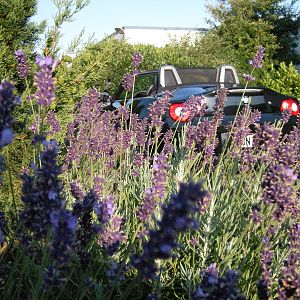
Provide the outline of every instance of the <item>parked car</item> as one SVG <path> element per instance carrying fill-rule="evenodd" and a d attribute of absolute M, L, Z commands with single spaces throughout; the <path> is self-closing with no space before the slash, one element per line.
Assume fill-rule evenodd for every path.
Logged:
<path fill-rule="evenodd" d="M 237 71 L 232 65 L 223 65 L 217 68 L 176 68 L 171 65 L 163 65 L 159 69 L 142 72 L 137 75 L 135 81 L 135 86 L 133 98 L 133 112 L 137 113 L 141 118 L 148 118 L 149 114 L 148 109 L 151 104 L 162 97 L 164 91 L 168 90 L 172 92 L 171 103 L 169 111 L 164 117 L 164 122 L 167 128 L 173 128 L 178 126 L 178 122 L 182 123 L 186 122 L 181 113 L 184 103 L 192 96 L 203 96 L 208 108 L 205 118 L 212 118 L 216 101 L 217 90 L 225 86 L 228 90 L 227 100 L 224 109 L 224 117 L 221 125 L 218 129 L 218 133 L 226 133 L 226 126 L 229 122 L 233 121 L 242 99 L 241 107 L 250 101 L 251 108 L 261 111 L 261 116 L 260 123 L 269 122 L 274 122 L 281 119 L 283 110 L 286 109 L 290 110 L 292 115 L 288 123 L 284 127 L 285 132 L 290 131 L 296 121 L 296 117 L 300 112 L 299 100 L 295 97 L 282 94 L 266 87 L 249 87 L 245 90 L 244 86 L 240 84 Z M 119 87 L 112 97 L 111 102 L 111 109 L 116 108 L 124 104 L 126 92 L 121 83 Z M 198 123 L 197 116 L 192 122 Z M 130 95 L 127 99 L 127 105 L 130 101 Z M 247 145 L 251 146 L 250 141 Z"/>

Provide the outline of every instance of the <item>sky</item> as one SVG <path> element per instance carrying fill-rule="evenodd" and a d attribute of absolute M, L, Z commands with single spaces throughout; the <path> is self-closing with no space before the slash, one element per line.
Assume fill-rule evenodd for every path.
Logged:
<path fill-rule="evenodd" d="M 70 43 L 79 33 L 84 28 L 85 32 L 82 42 L 86 42 L 90 36 L 94 35 L 94 41 L 101 41 L 104 37 L 113 33 L 115 27 L 130 26 L 151 26 L 174 27 L 188 27 L 209 28 L 205 20 L 209 15 L 205 7 L 206 3 L 212 1 L 202 0 L 136 0 L 90 0 L 89 5 L 84 8 L 74 17 L 74 21 L 63 26 L 61 32 L 63 36 L 60 41 L 60 45 L 63 49 L 67 49 Z M 49 26 L 53 25 L 53 18 L 57 10 L 52 0 L 38 0 L 38 8 L 37 15 L 33 16 L 33 21 L 46 20 Z"/>

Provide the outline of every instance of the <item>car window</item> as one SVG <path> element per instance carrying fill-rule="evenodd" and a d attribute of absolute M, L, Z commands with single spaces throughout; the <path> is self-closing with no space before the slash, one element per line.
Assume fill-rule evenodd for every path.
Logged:
<path fill-rule="evenodd" d="M 217 70 L 213 68 L 206 68 L 200 69 L 202 68 L 192 68 L 190 69 L 178 69 L 178 72 L 183 84 L 191 84 L 212 83 L 216 82 L 217 72 Z"/>

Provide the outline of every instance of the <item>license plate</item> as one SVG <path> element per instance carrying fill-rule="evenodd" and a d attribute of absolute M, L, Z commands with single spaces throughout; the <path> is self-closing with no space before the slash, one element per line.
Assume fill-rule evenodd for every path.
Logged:
<path fill-rule="evenodd" d="M 244 144 L 243 142 L 242 148 L 252 148 L 253 146 L 253 135 L 251 134 L 252 135 L 247 135 L 244 139 Z M 221 133 L 221 141 L 222 145 L 224 145 L 228 138 L 228 133 Z"/>
<path fill-rule="evenodd" d="M 253 135 L 249 135 L 244 138 L 244 143 L 242 147 L 245 148 L 252 148 L 253 146 Z"/>

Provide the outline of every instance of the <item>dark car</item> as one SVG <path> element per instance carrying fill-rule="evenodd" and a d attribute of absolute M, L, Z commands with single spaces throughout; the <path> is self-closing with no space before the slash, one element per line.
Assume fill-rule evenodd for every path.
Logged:
<path fill-rule="evenodd" d="M 292 116 L 289 121 L 284 127 L 284 131 L 290 131 L 296 121 L 296 117 L 300 111 L 299 102 L 297 98 L 279 93 L 271 89 L 264 87 L 248 87 L 246 89 L 241 85 L 235 68 L 230 65 L 223 65 L 218 68 L 176 68 L 170 65 L 164 65 L 159 69 L 139 73 L 135 79 L 135 87 L 133 97 L 133 112 L 137 113 L 142 119 L 149 116 L 148 107 L 155 101 L 162 98 L 164 91 L 168 90 L 172 92 L 171 103 L 169 111 L 165 116 L 164 122 L 167 128 L 171 128 L 178 127 L 178 123 L 182 123 L 186 121 L 181 112 L 185 102 L 192 96 L 203 96 L 207 106 L 207 112 L 204 117 L 210 119 L 214 112 L 214 107 L 216 103 L 216 97 L 218 89 L 226 87 L 228 91 L 227 98 L 224 109 L 224 117 L 218 133 L 226 133 L 226 125 L 234 120 L 238 107 L 250 103 L 251 107 L 260 111 L 261 115 L 260 123 L 270 122 L 272 123 L 282 118 L 282 111 L 286 109 L 290 110 Z M 112 98 L 112 107 L 116 108 L 124 104 L 126 92 L 120 83 L 119 88 Z M 131 93 L 127 94 L 126 104 L 130 106 L 131 98 Z M 192 120 L 192 123 L 198 123 L 197 117 Z M 248 143 L 250 147 L 252 143 Z"/>

